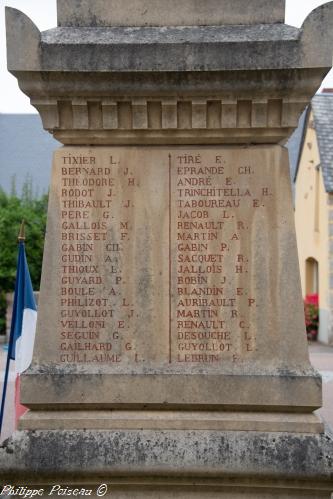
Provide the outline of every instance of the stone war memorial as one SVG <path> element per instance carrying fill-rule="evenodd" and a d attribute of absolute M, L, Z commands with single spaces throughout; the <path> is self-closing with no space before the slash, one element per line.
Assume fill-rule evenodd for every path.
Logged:
<path fill-rule="evenodd" d="M 42 491 L 39 496 L 80 494 L 121 499 L 259 498 L 330 499 L 333 488 L 333 439 L 315 412 L 322 404 L 321 378 L 309 363 L 297 256 L 288 157 L 284 145 L 333 62 L 333 1 L 313 10 L 300 29 L 284 24 L 284 0 L 58 0 L 58 27 L 41 33 L 26 15 L 12 8 L 6 9 L 8 68 L 41 116 L 44 128 L 62 144 L 54 153 L 34 360 L 21 378 L 21 401 L 31 410 L 20 419 L 19 428 L 0 448 L 0 483 Z"/>

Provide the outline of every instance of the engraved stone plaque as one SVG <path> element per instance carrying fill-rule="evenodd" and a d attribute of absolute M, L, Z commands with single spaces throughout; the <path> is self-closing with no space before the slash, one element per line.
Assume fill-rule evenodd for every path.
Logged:
<path fill-rule="evenodd" d="M 253 405 L 262 405 L 272 383 L 284 384 L 283 371 L 296 387 L 299 380 L 312 382 L 302 367 L 308 362 L 301 306 L 295 309 L 294 303 L 301 303 L 288 168 L 284 150 L 280 146 L 258 147 L 93 147 L 61 148 L 55 153 L 37 337 L 33 368 L 27 373 L 26 382 L 37 376 L 43 380 L 52 373 L 52 386 L 57 384 L 57 376 L 68 374 L 64 395 L 66 402 L 76 404 L 80 400 L 110 406 L 138 404 L 211 406 L 246 404 L 250 397 Z M 24 390 L 26 402 L 39 404 L 44 395 L 51 404 L 56 398 L 49 386 L 46 391 Z M 291 392 L 285 393 L 276 386 L 275 404 L 293 404 Z M 306 397 L 306 382 L 298 391 L 298 398 Z M 261 391 L 255 396 L 259 379 L 262 383 Z M 238 383 L 242 383 L 242 395 L 237 393 Z"/>

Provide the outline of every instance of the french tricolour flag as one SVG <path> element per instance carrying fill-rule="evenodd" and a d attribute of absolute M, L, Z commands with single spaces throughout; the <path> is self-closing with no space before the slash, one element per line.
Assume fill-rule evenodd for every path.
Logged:
<path fill-rule="evenodd" d="M 23 241 L 20 240 L 14 299 L 11 327 L 9 349 L 9 355 L 11 359 L 15 361 L 16 372 L 20 374 L 30 366 L 32 359 L 35 336 L 37 316 L 37 308 L 35 300 L 29 271 L 25 251 L 25 246 Z"/>
<path fill-rule="evenodd" d="M 17 268 L 14 298 L 8 353 L 3 390 L 0 414 L 0 434 L 2 428 L 9 371 L 10 360 L 15 360 L 15 369 L 17 374 L 15 396 L 15 405 L 16 421 L 27 409 L 19 403 L 19 375 L 30 366 L 32 359 L 35 336 L 37 316 L 37 309 L 25 252 L 24 237 L 19 239 L 19 248 Z"/>

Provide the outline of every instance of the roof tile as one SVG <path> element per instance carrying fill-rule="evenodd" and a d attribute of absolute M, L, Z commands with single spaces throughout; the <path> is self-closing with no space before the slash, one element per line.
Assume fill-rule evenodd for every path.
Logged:
<path fill-rule="evenodd" d="M 324 181 L 325 188 L 327 192 L 333 192 L 333 94 L 329 93 L 323 93 L 315 96 L 312 100 L 312 107 L 314 118 L 314 122 L 317 136 L 320 158 Z"/>

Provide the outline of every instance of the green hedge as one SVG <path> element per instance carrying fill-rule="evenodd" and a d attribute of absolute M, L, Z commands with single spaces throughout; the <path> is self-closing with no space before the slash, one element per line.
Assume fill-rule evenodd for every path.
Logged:
<path fill-rule="evenodd" d="M 21 221 L 25 219 L 26 244 L 26 253 L 31 277 L 34 290 L 39 290 L 44 242 L 46 226 L 46 217 L 48 196 L 34 197 L 31 190 L 25 185 L 22 191 L 22 197 L 20 198 L 16 195 L 15 191 L 10 194 L 6 194 L 0 187 L 0 332 L 3 333 L 5 329 L 5 293 L 14 291 L 17 259 L 17 239 L 20 227 Z"/>

